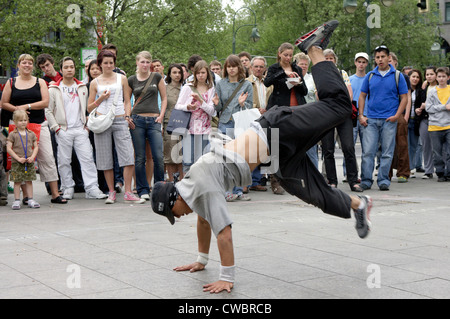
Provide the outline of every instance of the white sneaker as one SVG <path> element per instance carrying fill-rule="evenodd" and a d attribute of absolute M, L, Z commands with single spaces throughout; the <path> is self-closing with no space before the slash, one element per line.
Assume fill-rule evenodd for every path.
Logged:
<path fill-rule="evenodd" d="M 86 198 L 87 199 L 104 199 L 108 197 L 109 196 L 105 194 L 98 188 L 94 188 L 86 192 L 85 196 Z"/>
<path fill-rule="evenodd" d="M 246 194 L 241 194 L 239 195 L 238 195 L 237 199 L 243 201 L 249 201 L 252 199 Z"/>
<path fill-rule="evenodd" d="M 116 200 L 116 191 L 111 191 L 111 193 L 110 191 L 107 200 L 106 198 L 105 204 L 114 204 Z"/>
<path fill-rule="evenodd" d="M 12 205 L 12 209 L 15 210 L 20 210 L 21 206 L 21 204 L 20 200 L 15 200 Z"/>
<path fill-rule="evenodd" d="M 146 201 L 150 200 L 150 198 L 149 194 L 144 194 L 140 196 L 141 199 L 145 199 Z"/>
<path fill-rule="evenodd" d="M 62 197 L 67 200 L 69 200 L 73 199 L 74 193 L 74 188 L 68 188 L 66 189 L 65 189 L 63 194 Z"/>
<path fill-rule="evenodd" d="M 238 195 L 236 194 L 231 193 L 227 193 L 225 198 L 227 202 L 232 202 L 236 200 L 237 198 L 238 200 Z"/>
<path fill-rule="evenodd" d="M 34 200 L 33 199 L 29 199 L 28 202 L 28 207 L 31 208 L 35 209 L 40 208 L 40 204 Z"/>

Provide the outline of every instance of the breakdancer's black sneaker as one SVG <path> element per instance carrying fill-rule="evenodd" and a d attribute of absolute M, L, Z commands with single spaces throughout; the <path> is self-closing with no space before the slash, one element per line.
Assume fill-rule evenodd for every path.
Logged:
<path fill-rule="evenodd" d="M 370 218 L 370 211 L 372 207 L 372 199 L 368 196 L 359 196 L 361 200 L 365 202 L 365 207 L 361 209 L 358 209 L 354 210 L 355 220 L 356 218 L 356 223 L 355 227 L 360 238 L 366 238 L 369 233 L 371 225 Z"/>
<path fill-rule="evenodd" d="M 331 36 L 334 30 L 335 30 L 339 23 L 337 20 L 332 20 L 318 27 L 297 39 L 295 44 L 300 50 L 306 54 L 308 50 L 311 46 L 318 46 L 324 51 L 328 45 Z"/>

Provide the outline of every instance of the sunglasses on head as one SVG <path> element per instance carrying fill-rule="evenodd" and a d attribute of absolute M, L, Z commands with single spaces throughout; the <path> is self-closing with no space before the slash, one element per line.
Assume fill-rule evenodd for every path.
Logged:
<path fill-rule="evenodd" d="M 388 50 L 387 46 L 383 45 L 379 46 L 378 45 L 375 49 L 375 51 L 377 51 L 383 49 Z"/>

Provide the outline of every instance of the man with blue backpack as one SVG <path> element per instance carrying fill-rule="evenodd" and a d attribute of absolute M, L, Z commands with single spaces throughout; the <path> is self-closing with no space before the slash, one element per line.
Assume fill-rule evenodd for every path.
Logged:
<path fill-rule="evenodd" d="M 362 141 L 363 147 L 363 151 L 361 167 L 361 187 L 364 189 L 370 189 L 373 183 L 374 160 L 380 144 L 381 150 L 380 165 L 378 170 L 377 185 L 381 191 L 385 191 L 389 190 L 390 182 L 389 173 L 395 149 L 395 140 L 398 120 L 405 110 L 407 99 L 408 88 L 405 78 L 389 62 L 389 50 L 386 46 L 382 45 L 375 48 L 375 60 L 377 67 L 367 74 L 362 85 L 358 103 L 359 109 L 359 120 L 364 132 Z M 368 98 L 366 106 L 366 96 Z M 365 108 L 368 108 L 365 114 Z"/>

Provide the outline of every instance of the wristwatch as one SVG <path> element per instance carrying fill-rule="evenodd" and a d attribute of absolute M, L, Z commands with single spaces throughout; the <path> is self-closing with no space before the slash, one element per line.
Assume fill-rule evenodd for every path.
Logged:
<path fill-rule="evenodd" d="M 28 110 L 31 111 L 31 106 L 32 105 L 28 104 Z"/>

